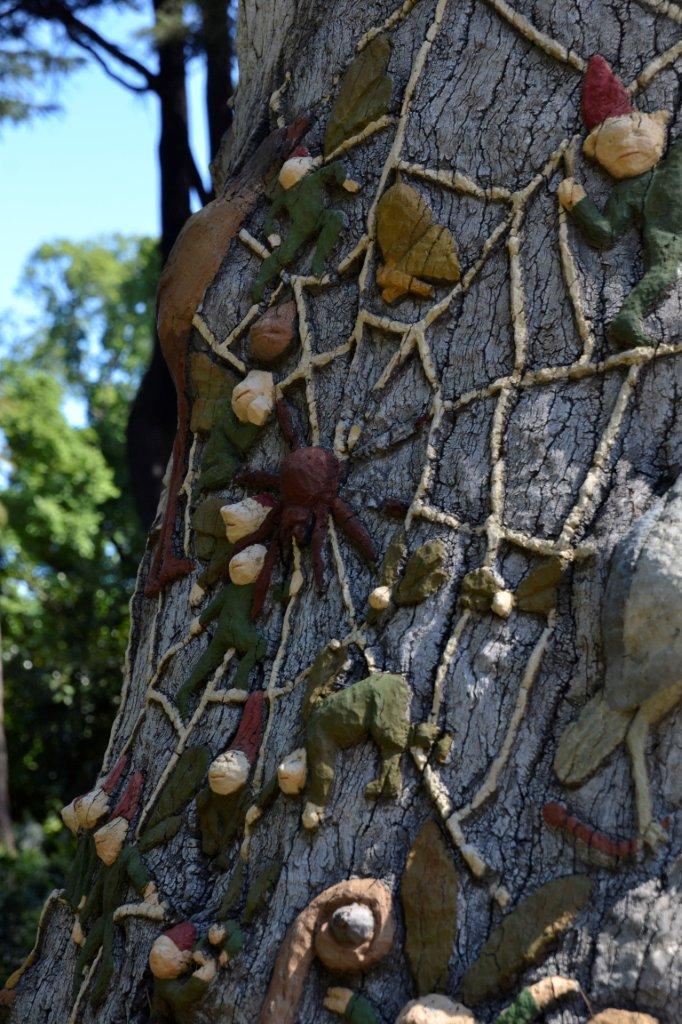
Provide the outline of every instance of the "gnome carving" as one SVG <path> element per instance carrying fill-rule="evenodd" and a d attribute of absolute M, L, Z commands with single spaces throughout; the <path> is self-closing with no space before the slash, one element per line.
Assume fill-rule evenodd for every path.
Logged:
<path fill-rule="evenodd" d="M 587 195 L 582 185 L 573 178 L 567 178 L 559 185 L 559 199 L 591 246 L 603 249 L 613 246 L 633 223 L 642 229 L 645 275 L 626 297 L 608 332 L 611 342 L 623 348 L 654 344 L 644 329 L 644 319 L 653 306 L 675 285 L 682 262 L 682 140 L 674 141 L 663 160 L 670 112 L 661 110 L 650 114 L 634 110 L 627 91 L 603 57 L 596 55 L 590 60 L 583 84 L 582 113 L 589 133 L 582 147 L 586 155 L 597 162 L 617 181 L 603 213 Z"/>

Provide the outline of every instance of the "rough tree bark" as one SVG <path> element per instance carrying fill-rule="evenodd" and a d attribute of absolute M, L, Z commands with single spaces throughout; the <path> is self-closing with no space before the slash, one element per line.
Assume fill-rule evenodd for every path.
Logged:
<path fill-rule="evenodd" d="M 680 8 L 665 2 L 502 0 L 344 0 L 247 0 L 239 6 L 239 75 L 234 122 L 215 167 L 218 189 L 245 164 L 266 132 L 313 109 L 318 115 L 304 142 L 319 154 L 340 77 L 380 28 L 390 41 L 390 109 L 350 143 L 342 157 L 360 192 L 329 199 L 348 219 L 322 281 L 309 277 L 309 250 L 302 250 L 280 295 L 296 302 L 300 342 L 274 374 L 311 442 L 336 450 L 345 470 L 341 490 L 384 555 L 398 527 L 382 508 L 386 498 L 407 503 L 406 549 L 440 540 L 448 579 L 423 601 L 368 614 L 368 596 L 380 579 L 337 528 L 326 551 L 327 590 L 316 593 L 309 547 L 299 552 L 304 584 L 286 603 L 273 585 L 257 628 L 267 640 L 267 654 L 249 674 L 249 690 L 265 692 L 266 734 L 255 752 L 250 801 L 263 804 L 262 817 L 237 833 L 217 860 L 204 854 L 194 789 L 186 796 L 175 835 L 143 855 L 166 911 L 163 925 L 132 913 L 114 931 L 115 976 L 99 1009 L 90 1007 L 88 975 L 73 1009 L 73 912 L 57 893 L 45 912 L 34 962 L 19 981 L 12 1020 L 24 1024 L 148 1021 L 149 950 L 160 929 L 190 918 L 204 935 L 243 872 L 251 907 L 241 918 L 246 943 L 211 984 L 196 1020 L 244 1023 L 287 1019 L 284 1011 L 260 1017 L 288 926 L 325 890 L 349 879 L 377 879 L 392 893 L 397 930 L 392 951 L 364 973 L 336 974 L 316 958 L 309 964 L 293 1020 L 315 1024 L 341 1019 L 322 1007 L 327 986 L 343 984 L 371 999 L 381 1021 L 392 1022 L 420 985 L 473 1003 L 478 1021 L 491 1023 L 522 987 L 551 974 L 578 980 L 592 1007 L 647 1012 L 664 1024 L 682 1020 L 680 709 L 654 727 L 646 754 L 657 822 L 666 818 L 666 841 L 654 851 L 638 842 L 600 851 L 570 842 L 546 805 L 560 803 L 599 832 L 624 840 L 638 834 L 627 744 L 618 742 L 586 781 L 568 791 L 556 777 L 555 758 L 564 732 L 605 683 L 601 615 L 612 552 L 637 517 L 660 506 L 680 470 L 679 292 L 658 306 L 649 326 L 657 345 L 621 351 L 608 344 L 605 327 L 640 273 L 640 237 L 632 231 L 605 254 L 590 248 L 557 204 L 556 185 L 571 170 L 601 202 L 611 184 L 581 153 L 580 86 L 588 57 L 601 52 L 616 68 L 641 110 L 672 110 L 670 137 L 679 135 Z M 144 779 L 140 836 L 181 748 L 205 745 L 213 758 L 232 743 L 242 712 L 230 662 L 199 688 L 187 718 L 179 719 L 174 701 L 206 641 L 190 632 L 190 594 L 200 569 L 150 599 L 143 595 L 155 534 L 140 569 L 122 699 L 103 768 L 110 768 L 124 749 Z M 301 827 L 301 797 L 264 798 L 262 789 L 284 756 L 304 742 L 304 697 L 315 657 L 335 638 L 346 662 L 331 689 L 344 689 L 376 670 L 402 675 L 411 689 L 411 721 L 431 723 L 452 739 L 426 754 L 416 745 L 403 759 L 404 787 L 398 798 L 369 802 L 363 788 L 376 775 L 377 747 L 367 739 L 341 753 L 325 817 L 317 831 Z M 384 303 L 375 283 L 377 202 L 397 177 L 427 200 L 435 223 L 452 231 L 464 272 L 458 284 L 435 284 L 435 296 Z M 230 202 L 243 203 L 223 262 L 203 298 L 189 343 L 239 378 L 250 367 L 251 289 L 265 254 L 264 195 L 251 207 L 241 184 Z M 247 469 L 278 467 L 287 449 L 273 417 L 243 459 Z M 578 995 L 547 1009 L 548 1024 L 584 1024 L 592 1014 Z M 192 514 L 180 502 L 175 542 L 195 553 Z M 502 920 L 511 936 L 486 963 L 479 954 Z M 300 979 L 281 963 L 274 980 L 285 1004 Z M 186 492 L 194 492 L 206 434 L 197 433 Z M 493 589 L 517 595 L 508 618 L 490 607 Z M 254 491 L 233 483 L 216 493 L 225 504 Z M 547 884 L 578 874 L 571 896 Z M 232 916 L 244 908 L 238 886 Z"/>

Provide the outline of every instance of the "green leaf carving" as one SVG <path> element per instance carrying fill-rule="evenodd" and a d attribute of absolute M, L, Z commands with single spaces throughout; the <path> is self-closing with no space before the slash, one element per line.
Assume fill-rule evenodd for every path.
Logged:
<path fill-rule="evenodd" d="M 528 967 L 543 961 L 552 944 L 566 931 L 589 900 L 593 887 L 592 879 L 583 875 L 573 875 L 556 879 L 541 886 L 517 905 L 491 933 L 478 958 L 466 972 L 461 985 L 462 998 L 469 1005 L 476 1005 L 513 986 L 519 974 Z"/>
<path fill-rule="evenodd" d="M 457 916 L 458 875 L 436 821 L 428 821 L 420 831 L 410 849 L 402 879 L 401 893 L 406 929 L 405 950 L 419 995 L 446 990 L 448 963 L 455 938 Z"/>
<path fill-rule="evenodd" d="M 182 812 L 206 774 L 211 758 L 211 754 L 207 747 L 199 746 L 185 749 L 161 792 L 156 804 L 139 838 L 139 848 L 148 850 L 176 834 L 180 827 Z"/>
<path fill-rule="evenodd" d="M 324 140 L 324 152 L 327 157 L 345 140 L 360 132 L 364 128 L 387 112 L 390 104 L 392 89 L 392 80 L 386 73 L 391 51 L 390 43 L 384 35 L 377 35 L 352 63 L 342 78 L 339 92 L 331 113 Z"/>
<path fill-rule="evenodd" d="M 402 580 L 395 593 L 395 603 L 400 606 L 413 605 L 420 603 L 437 590 L 448 578 L 443 566 L 445 559 L 445 549 L 441 540 L 431 540 L 421 546 L 412 554 L 408 560 Z"/>

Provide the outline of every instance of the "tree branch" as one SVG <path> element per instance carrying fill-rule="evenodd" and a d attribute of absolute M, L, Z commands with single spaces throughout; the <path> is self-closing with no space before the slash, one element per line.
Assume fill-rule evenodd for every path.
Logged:
<path fill-rule="evenodd" d="M 151 72 L 147 67 L 102 36 L 98 32 L 75 15 L 71 10 L 58 0 L 55 0 L 44 7 L 41 4 L 41 16 L 61 23 L 72 40 L 96 58 L 107 74 L 134 91 L 157 90 L 158 76 Z M 142 77 L 147 84 L 143 87 L 135 86 L 118 77 L 108 66 L 97 49 L 101 50 Z"/>

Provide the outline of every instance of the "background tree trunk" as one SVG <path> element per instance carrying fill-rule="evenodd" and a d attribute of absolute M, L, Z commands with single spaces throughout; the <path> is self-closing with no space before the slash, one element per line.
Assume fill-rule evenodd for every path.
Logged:
<path fill-rule="evenodd" d="M 548 830 L 540 813 L 548 801 L 564 800 L 575 814 L 612 836 L 636 834 L 630 768 L 622 744 L 585 785 L 567 793 L 552 770 L 559 737 L 605 678 L 599 619 L 611 552 L 636 517 L 655 506 L 679 470 L 682 425 L 677 406 L 682 380 L 675 325 L 679 323 L 679 292 L 658 308 L 652 330 L 663 346 L 618 354 L 605 339 L 604 327 L 640 273 L 640 240 L 633 232 L 607 254 L 592 251 L 557 212 L 556 185 L 571 167 L 600 202 L 609 184 L 580 154 L 579 92 L 585 60 L 598 51 L 612 62 L 644 110 L 672 109 L 671 138 L 679 135 L 679 12 L 673 4 L 580 0 L 573 5 L 499 0 L 405 0 L 329 0 L 248 0 L 240 5 L 238 40 L 240 71 L 234 122 L 213 172 L 219 186 L 242 165 L 278 115 L 285 124 L 312 107 L 320 111 L 305 143 L 319 153 L 337 82 L 368 33 L 383 26 L 391 40 L 392 118 L 343 155 L 350 176 L 362 184 L 358 196 L 329 200 L 347 214 L 348 226 L 332 257 L 335 267 L 370 233 L 356 265 L 324 285 L 292 278 L 303 341 L 276 376 L 283 381 L 301 362 L 302 372 L 284 387 L 311 439 L 338 450 L 345 463 L 344 497 L 358 512 L 383 554 L 397 527 L 380 511 L 383 499 L 418 500 L 406 518 L 409 549 L 435 537 L 445 544 L 448 580 L 435 596 L 373 623 L 365 621 L 368 595 L 378 580 L 342 536 L 327 554 L 328 589 L 321 600 L 313 584 L 309 549 L 302 552 L 304 587 L 286 606 L 270 596 L 260 628 L 268 640 L 268 655 L 250 675 L 250 689 L 265 688 L 268 725 L 255 772 L 255 791 L 302 737 L 301 709 L 306 671 L 325 644 L 337 637 L 348 650 L 343 685 L 362 679 L 372 667 L 404 674 L 413 689 L 412 720 L 432 719 L 454 739 L 444 764 L 404 757 L 405 787 L 399 800 L 369 804 L 362 792 L 376 772 L 376 748 L 367 741 L 342 754 L 325 822 L 316 833 L 301 828 L 299 799 L 278 798 L 253 828 L 244 868 L 250 883 L 272 865 L 284 865 L 263 907 L 245 927 L 246 945 L 212 986 L 201 1019 L 242 1024 L 258 1020 L 277 953 L 294 917 L 327 887 L 354 876 L 380 878 L 395 894 L 398 929 L 394 952 L 366 974 L 342 978 L 376 1003 L 383 1021 L 392 1022 L 415 991 L 406 960 L 399 892 L 408 851 L 425 820 L 437 819 L 459 877 L 457 921 L 445 990 L 454 997 L 492 929 L 519 901 L 556 877 L 585 873 L 595 885 L 588 904 L 539 965 L 475 1008 L 479 1021 L 492 1022 L 520 985 L 552 973 L 578 979 L 593 1005 L 641 1009 L 670 1024 L 682 1018 L 680 878 L 680 711 L 655 728 L 648 755 L 657 819 L 669 815 L 667 846 L 613 871 L 586 865 L 562 837 Z M 189 638 L 191 576 L 151 600 L 142 596 L 151 550 L 141 566 L 121 708 L 113 729 L 106 768 L 128 747 L 134 769 L 145 773 L 144 805 L 149 806 L 174 750 L 205 743 L 214 755 L 229 746 L 242 713 L 238 706 L 213 700 L 201 705 L 187 732 L 176 727 L 171 705 L 205 641 Z M 115 980 L 98 1012 L 89 1007 L 86 987 L 72 1012 L 73 914 L 55 897 L 44 919 L 37 960 L 19 983 L 13 1022 L 146 1022 L 149 950 L 161 926 L 133 916 L 117 931 Z M 453 232 L 465 274 L 454 290 L 438 285 L 435 299 L 383 303 L 374 284 L 376 203 L 397 173 L 428 200 L 435 222 Z M 175 837 L 145 856 L 172 923 L 189 917 L 203 928 L 212 922 L 237 865 L 239 841 L 233 843 L 223 872 L 203 857 L 193 800 Z M 257 245 L 236 237 L 200 308 L 205 330 L 190 341 L 196 350 L 209 341 L 227 368 L 247 359 L 250 290 L 261 260 Z M 464 612 L 458 601 L 465 574 L 486 564 L 495 566 L 511 591 L 546 557 L 560 552 L 570 564 L 549 614 Z M 296 1020 L 312 1024 L 338 1020 L 321 1007 L 325 988 L 340 981 L 317 960 L 308 974 Z M 276 468 L 285 450 L 273 420 L 248 454 L 248 468 Z M 581 1024 L 591 1015 L 577 998 L 547 1013 L 549 1024 Z M 244 224 L 260 240 L 264 202 Z M 230 664 L 214 685 L 230 688 Z M 352 426 L 361 429 L 355 446 L 346 444 Z M 476 878 L 472 847 L 485 864 Z M 219 493 L 227 500 L 245 492 L 234 487 Z M 294 269 L 307 273 L 307 256 Z"/>

